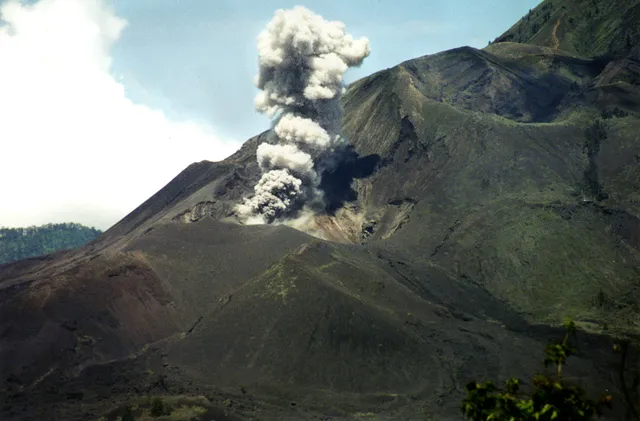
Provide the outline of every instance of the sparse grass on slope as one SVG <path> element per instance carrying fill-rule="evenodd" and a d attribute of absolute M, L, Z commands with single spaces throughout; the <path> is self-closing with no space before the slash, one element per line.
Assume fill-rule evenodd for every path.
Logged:
<path fill-rule="evenodd" d="M 513 42 L 550 47 L 561 52 L 587 57 L 609 56 L 614 57 L 640 57 L 640 0 L 545 0 L 538 6 L 531 10 L 507 31 L 496 39 L 494 43 Z"/>

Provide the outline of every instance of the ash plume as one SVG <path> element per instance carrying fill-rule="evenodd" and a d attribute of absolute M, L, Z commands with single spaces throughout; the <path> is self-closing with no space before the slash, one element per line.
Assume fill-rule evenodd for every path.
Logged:
<path fill-rule="evenodd" d="M 319 187 L 322 172 L 333 160 L 332 156 L 338 147 L 345 142 L 340 135 L 342 112 L 339 99 L 344 91 L 343 75 L 349 67 L 359 66 L 370 52 L 368 39 L 364 38 L 356 40 L 345 32 L 345 25 L 338 21 L 329 21 L 301 6 L 288 10 L 278 10 L 263 32 L 258 36 L 259 70 L 255 82 L 260 91 L 255 100 L 256 109 L 274 119 L 272 134 L 273 143 L 264 143 L 258 146 L 257 159 L 263 175 L 254 188 L 254 196 L 246 199 L 237 208 L 240 219 L 249 223 L 270 223 L 277 219 L 289 218 L 305 206 L 317 205 L 323 202 L 323 194 Z"/>

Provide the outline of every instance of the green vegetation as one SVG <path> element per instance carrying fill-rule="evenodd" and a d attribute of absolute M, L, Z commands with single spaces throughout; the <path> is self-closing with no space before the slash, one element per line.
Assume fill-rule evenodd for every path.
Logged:
<path fill-rule="evenodd" d="M 167 415 L 171 415 L 172 409 L 169 404 L 165 403 L 163 399 L 159 397 L 154 397 L 151 403 L 151 407 L 150 412 L 151 416 L 156 417 Z"/>
<path fill-rule="evenodd" d="M 122 421 L 135 421 L 135 418 L 134 413 L 131 407 L 130 406 L 126 406 L 123 411 L 121 418 Z"/>
<path fill-rule="evenodd" d="M 601 112 L 601 119 L 622 118 L 629 116 L 629 113 L 623 110 L 622 110 L 616 106 L 616 107 L 612 109 L 611 108 L 607 108 Z"/>
<path fill-rule="evenodd" d="M 127 404 L 119 407 L 108 414 L 102 416 L 96 421 L 154 421 L 158 420 L 171 421 L 191 421 L 211 419 L 217 414 L 216 409 L 212 406 L 210 401 L 203 396 L 155 396 L 135 401 L 131 401 Z"/>
<path fill-rule="evenodd" d="M 569 339 L 576 333 L 576 327 L 573 321 L 565 323 L 566 332 L 562 342 L 548 345 L 545 350 L 545 366 L 555 366 L 555 372 L 551 375 L 546 374 L 534 376 L 532 381 L 533 389 L 530 395 L 520 393 L 521 379 L 513 378 L 506 381 L 503 389 L 498 388 L 490 381 L 483 384 L 472 382 L 467 385 L 467 396 L 462 403 L 462 412 L 470 419 L 474 421 L 510 421 L 514 420 L 531 421 L 571 420 L 580 421 L 590 420 L 599 415 L 604 407 L 611 407 L 611 395 L 602 396 L 597 402 L 588 398 L 585 391 L 579 386 L 571 384 L 563 378 L 562 371 L 569 357 L 575 353 L 575 348 L 569 344 Z"/>
<path fill-rule="evenodd" d="M 48 224 L 41 226 L 33 226 L 25 228 L 0 228 L 0 264 L 46 254 L 61 250 L 79 247 L 96 238 L 101 234 L 100 230 L 75 223 L 63 223 L 59 224 Z"/>
<path fill-rule="evenodd" d="M 640 2 L 636 0 L 588 0 L 572 2 L 560 0 L 544 0 L 539 6 L 531 10 L 514 25 L 491 43 L 512 42 L 545 46 L 567 53 L 584 57 L 595 57 L 606 56 L 622 58 L 635 55 L 634 48 L 640 38 L 637 20 L 640 15 Z"/>

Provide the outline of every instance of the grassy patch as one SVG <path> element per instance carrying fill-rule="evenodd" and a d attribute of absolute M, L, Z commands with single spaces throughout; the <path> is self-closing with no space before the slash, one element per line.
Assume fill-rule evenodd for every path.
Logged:
<path fill-rule="evenodd" d="M 213 408 L 208 400 L 204 397 L 164 396 L 154 396 L 152 397 L 142 398 L 119 407 L 96 421 L 203 421 L 207 421 L 213 419 L 209 415 Z"/>
<path fill-rule="evenodd" d="M 449 240 L 457 244 L 456 257 L 462 262 L 459 271 L 482 281 L 492 292 L 511 303 L 517 309 L 533 316 L 535 320 L 555 323 L 569 317 L 587 322 L 593 320 L 613 325 L 627 322 L 617 313 L 623 309 L 619 300 L 633 292 L 637 281 L 637 271 L 631 261 L 640 264 L 639 259 L 624 248 L 616 246 L 608 230 L 608 223 L 604 216 L 588 206 L 577 206 L 573 208 L 539 206 L 534 208 L 514 202 L 503 202 L 500 209 L 492 215 L 473 215 L 463 222 L 457 232 Z M 490 245 L 485 242 L 485 238 L 492 238 Z"/>

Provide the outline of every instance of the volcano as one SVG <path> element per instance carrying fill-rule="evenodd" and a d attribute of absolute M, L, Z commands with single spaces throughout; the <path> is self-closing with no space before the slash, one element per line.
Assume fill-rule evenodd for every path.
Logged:
<path fill-rule="evenodd" d="M 637 32 L 618 33 L 607 23 L 631 20 L 637 30 L 639 1 L 611 0 L 596 13 L 587 2 L 545 1 L 484 51 L 465 47 L 410 60 L 352 83 L 342 98 L 345 159 L 323 173 L 320 185 L 328 201 L 325 209 L 291 224 L 243 225 L 237 221 L 236 205 L 251 194 L 262 173 L 255 158 L 258 145 L 271 142 L 268 131 L 248 140 L 239 151 L 222 162 L 195 162 L 115 226 L 84 247 L 0 266 L 0 383 L 2 420 L 115 420 L 120 407 L 158 396 L 180 403 L 199 402 L 202 419 L 256 420 L 461 419 L 459 405 L 467 381 L 528 377 L 541 370 L 543 345 L 562 336 L 561 321 L 570 316 L 582 330 L 577 339 L 578 354 L 569 362 L 570 375 L 595 395 L 607 389 L 619 404 L 609 417 L 623 417 L 619 362 L 610 350 L 615 337 L 636 335 L 640 329 L 640 67 Z M 585 33 L 598 34 L 597 45 L 589 50 Z"/>

